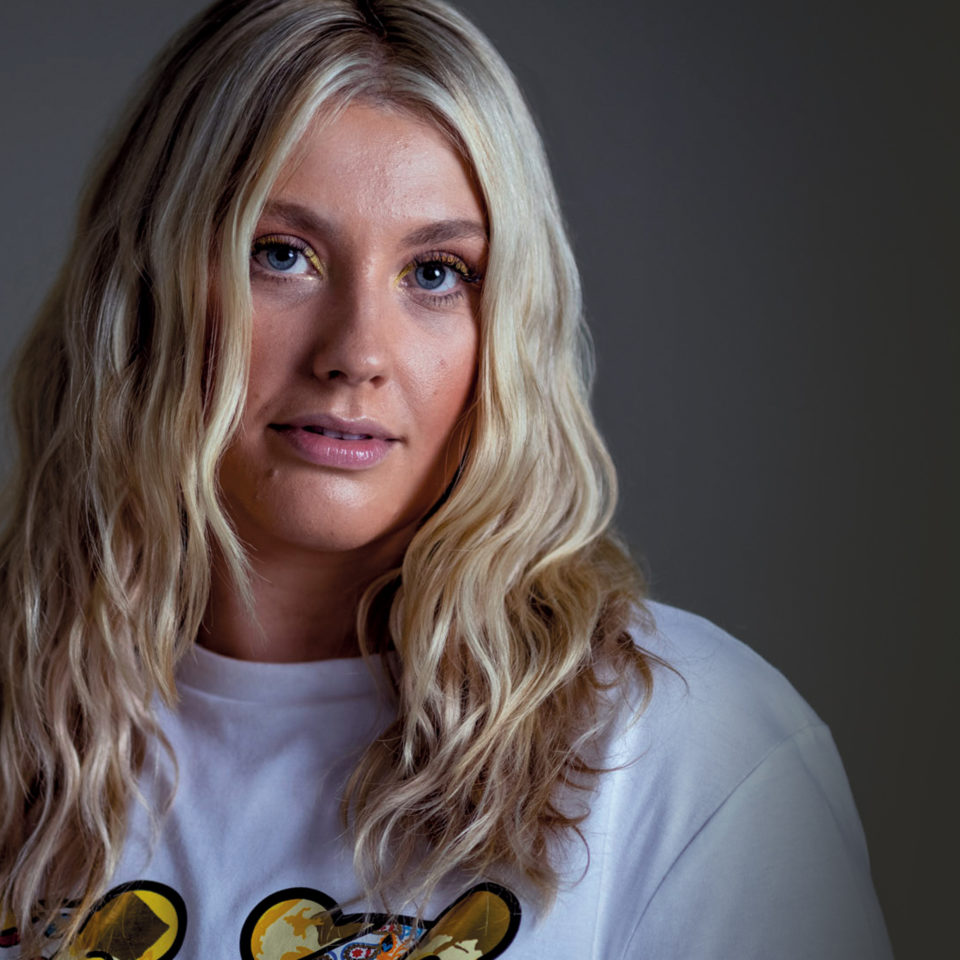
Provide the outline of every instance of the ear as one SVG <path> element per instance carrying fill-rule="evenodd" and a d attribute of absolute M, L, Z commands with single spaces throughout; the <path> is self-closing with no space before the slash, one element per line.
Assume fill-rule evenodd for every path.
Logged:
<path fill-rule="evenodd" d="M 83 958 L 87 960 L 171 960 L 179 952 L 185 933 L 187 916 L 184 901 L 176 891 L 166 885 L 149 881 L 140 880 L 118 886 L 107 893 L 90 914 L 68 954 L 68 958 Z"/>
<path fill-rule="evenodd" d="M 521 912 L 518 900 L 508 889 L 492 883 L 484 883 L 470 889 L 440 915 L 409 953 L 402 956 L 404 960 L 491 960 L 504 952 L 513 940 L 520 924 Z"/>
<path fill-rule="evenodd" d="M 322 951 L 363 934 L 374 925 L 357 915 L 344 916 L 336 902 L 322 891 L 307 887 L 294 887 L 277 891 L 258 903 L 249 914 L 242 928 L 240 940 L 240 952 L 242 960 L 280 960 L 284 957 L 294 956 L 308 960 L 322 955 Z"/>

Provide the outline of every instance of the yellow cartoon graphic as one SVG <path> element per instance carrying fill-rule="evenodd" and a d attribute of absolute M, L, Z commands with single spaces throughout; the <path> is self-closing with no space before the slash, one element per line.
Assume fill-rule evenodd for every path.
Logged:
<path fill-rule="evenodd" d="M 309 956 L 319 956 L 321 947 L 332 943 L 345 941 L 370 930 L 372 925 L 357 918 L 344 919 L 337 908 L 335 901 L 318 891 L 308 888 L 290 888 L 271 895 L 255 907 L 248 918 L 241 934 L 241 952 L 243 957 L 294 960 Z"/>
<path fill-rule="evenodd" d="M 380 914 L 344 914 L 332 897 L 310 887 L 282 889 L 262 900 L 249 914 L 240 933 L 239 960 L 492 960 L 506 951 L 516 935 L 521 915 L 519 901 L 509 890 L 491 882 L 472 887 L 432 921 L 419 922 L 409 917 L 390 917 Z M 183 945 L 187 921 L 185 902 L 174 889 L 156 882 L 141 880 L 115 887 L 95 906 L 70 949 L 58 950 L 56 928 L 47 931 L 50 947 L 39 960 L 173 960 Z M 0 958 L 20 958 L 18 933 L 11 917 L 0 925 Z M 62 917 L 69 918 L 73 905 L 65 906 Z M 227 942 L 237 943 L 227 932 Z"/>
<path fill-rule="evenodd" d="M 186 924 L 186 910 L 182 898 L 170 887 L 155 882 L 142 880 L 118 886 L 108 892 L 92 911 L 70 949 L 61 953 L 54 945 L 48 955 L 56 960 L 173 960 L 182 945 Z M 10 924 L 5 924 L 0 939 L 0 947 L 13 947 L 20 941 L 16 931 Z M 55 929 L 47 932 L 53 942 L 59 938 Z M 63 912 L 69 916 L 69 908 Z"/>
<path fill-rule="evenodd" d="M 489 960 L 502 954 L 513 940 L 520 923 L 520 907 L 515 895 L 499 885 L 488 883 L 471 888 L 432 922 L 425 921 L 420 924 L 408 917 L 389 918 L 382 915 L 343 914 L 334 900 L 320 891 L 309 888 L 292 888 L 279 891 L 260 902 L 249 915 L 241 932 L 241 960 L 429 960 Z"/>

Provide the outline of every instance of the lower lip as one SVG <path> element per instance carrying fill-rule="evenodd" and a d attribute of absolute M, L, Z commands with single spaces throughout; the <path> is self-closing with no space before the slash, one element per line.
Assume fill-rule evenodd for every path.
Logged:
<path fill-rule="evenodd" d="M 302 458 L 317 465 L 350 470 L 361 470 L 375 466 L 385 458 L 396 441 L 378 438 L 370 438 L 358 440 L 339 439 L 296 427 L 273 427 L 271 429 L 293 447 Z"/>

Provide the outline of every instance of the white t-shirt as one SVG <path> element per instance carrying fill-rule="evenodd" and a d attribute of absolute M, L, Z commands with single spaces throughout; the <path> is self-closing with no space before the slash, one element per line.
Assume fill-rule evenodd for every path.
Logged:
<path fill-rule="evenodd" d="M 442 889 L 425 910 L 422 928 L 412 929 L 413 919 L 387 930 L 376 917 L 364 927 L 348 842 L 339 821 L 340 789 L 358 754 L 390 718 L 374 675 L 359 658 L 289 665 L 241 662 L 198 649 L 179 672 L 180 708 L 161 717 L 180 766 L 175 800 L 152 842 L 150 818 L 141 805 L 134 809 L 130 836 L 112 890 L 83 933 L 83 954 L 140 960 L 234 960 L 405 958 L 540 960 L 551 957 L 615 960 L 801 960 L 863 960 L 892 956 L 870 876 L 864 836 L 844 772 L 827 728 L 780 674 L 742 644 L 701 618 L 653 603 L 656 631 L 636 634 L 638 644 L 663 658 L 683 676 L 657 668 L 652 701 L 642 717 L 612 738 L 604 774 L 583 829 L 589 852 L 574 842 L 564 856 L 566 881 L 552 910 L 542 915 L 507 883 Z M 161 793 L 171 771 L 161 760 L 143 778 L 148 808 Z"/>

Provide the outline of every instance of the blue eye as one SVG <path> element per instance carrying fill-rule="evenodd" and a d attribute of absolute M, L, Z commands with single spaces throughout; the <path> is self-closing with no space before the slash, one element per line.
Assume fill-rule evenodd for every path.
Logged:
<path fill-rule="evenodd" d="M 267 248 L 264 252 L 266 261 L 273 268 L 280 271 L 289 271 L 296 265 L 300 257 L 300 252 L 291 247 L 284 245 L 277 245 Z"/>
<path fill-rule="evenodd" d="M 297 275 L 314 273 L 322 275 L 322 265 L 317 255 L 310 246 L 301 241 L 278 235 L 269 235 L 256 239 L 250 255 L 257 266 L 267 273 Z"/>
<path fill-rule="evenodd" d="M 415 285 L 419 290 L 437 295 L 434 299 L 438 301 L 446 299 L 446 295 L 459 298 L 464 292 L 463 285 L 478 285 L 483 277 L 476 272 L 460 257 L 452 253 L 439 251 L 423 254 L 416 258 L 400 275 L 407 285 Z"/>
<path fill-rule="evenodd" d="M 458 278 L 456 271 L 437 261 L 429 261 L 418 265 L 414 273 L 417 284 L 423 289 L 433 292 L 446 292 L 453 288 Z"/>

